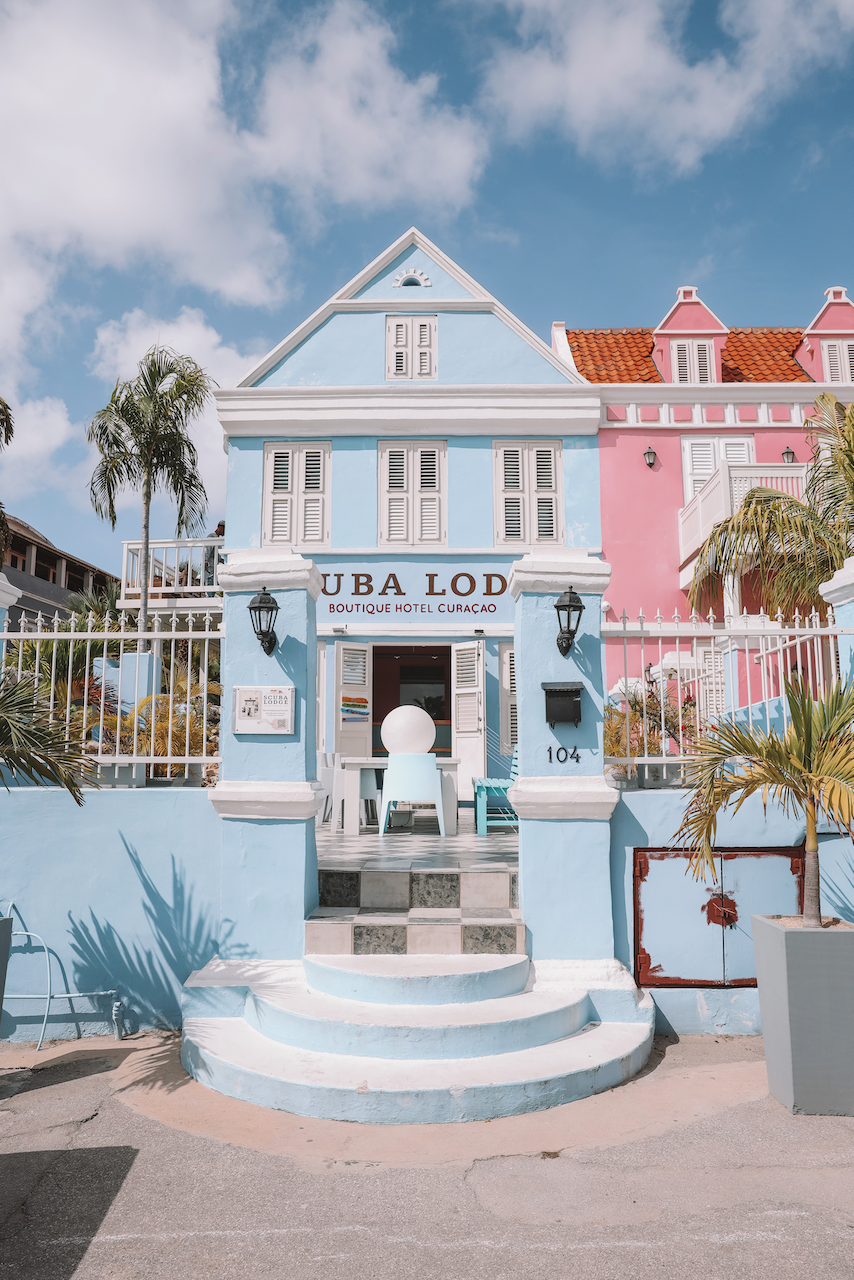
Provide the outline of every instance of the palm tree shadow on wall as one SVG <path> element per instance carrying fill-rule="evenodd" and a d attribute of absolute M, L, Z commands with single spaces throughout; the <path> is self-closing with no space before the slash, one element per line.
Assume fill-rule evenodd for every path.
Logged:
<path fill-rule="evenodd" d="M 114 925 L 100 919 L 91 908 L 89 921 L 75 919 L 69 911 L 71 946 L 75 955 L 74 970 L 76 990 L 118 989 L 122 1002 L 125 1025 L 132 1032 L 142 1026 L 173 1030 L 181 1025 L 180 994 L 182 985 L 192 971 L 201 968 L 226 945 L 234 958 L 247 953 L 247 948 L 233 941 L 233 924 L 220 931 L 218 915 L 208 906 L 197 906 L 187 885 L 184 868 L 172 857 L 171 902 L 167 899 L 146 870 L 136 849 L 121 835 L 132 868 L 143 891 L 142 907 L 151 932 L 152 946 L 126 942 Z M 101 1001 L 105 1018 L 110 1018 L 109 999 Z"/>
<path fill-rule="evenodd" d="M 821 874 L 822 884 L 823 910 L 828 904 L 843 921 L 854 922 L 854 851 L 849 850 L 844 860 L 840 860 L 838 867 L 839 879 L 836 879 L 824 869 Z"/>

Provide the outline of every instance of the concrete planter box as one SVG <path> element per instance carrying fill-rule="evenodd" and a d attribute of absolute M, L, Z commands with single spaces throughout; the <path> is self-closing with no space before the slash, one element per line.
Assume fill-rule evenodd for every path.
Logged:
<path fill-rule="evenodd" d="M 753 915 L 752 925 L 760 1008 L 770 1093 L 793 1113 L 854 1116 L 854 929 L 789 928 L 779 923 L 779 917 Z"/>

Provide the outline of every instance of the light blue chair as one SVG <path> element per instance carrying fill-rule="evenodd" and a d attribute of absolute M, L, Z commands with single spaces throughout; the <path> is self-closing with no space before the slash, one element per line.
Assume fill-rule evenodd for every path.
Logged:
<path fill-rule="evenodd" d="M 390 753 L 383 784 L 379 825 L 379 836 L 384 836 L 390 808 L 400 803 L 429 803 L 435 805 L 440 834 L 445 837 L 441 771 L 437 766 L 436 756 L 428 752 L 407 754 Z"/>
<path fill-rule="evenodd" d="M 509 778 L 500 779 L 472 778 L 475 795 L 476 830 L 478 835 L 487 835 L 489 826 L 509 826 L 518 827 L 518 818 L 507 799 L 507 792 L 516 780 L 518 773 L 518 746 L 514 746 Z M 503 797 L 505 803 L 491 810 L 488 806 L 489 796 Z"/>

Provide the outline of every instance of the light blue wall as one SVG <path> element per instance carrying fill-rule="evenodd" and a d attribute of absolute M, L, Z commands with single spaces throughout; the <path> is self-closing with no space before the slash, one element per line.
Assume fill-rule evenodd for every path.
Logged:
<path fill-rule="evenodd" d="M 457 437 L 448 439 L 447 466 L 448 492 L 448 547 L 492 547 L 494 542 L 493 507 L 492 445 L 491 439 L 475 437 Z"/>
<path fill-rule="evenodd" d="M 604 766 L 603 745 L 603 685 L 600 632 L 601 622 L 600 596 L 581 594 L 585 609 L 573 647 L 565 658 L 559 653 L 556 643 L 558 628 L 554 605 L 558 594 L 525 593 L 517 599 L 515 630 L 519 751 L 519 771 L 521 776 L 589 776 L 601 774 Z M 582 682 L 580 726 L 556 723 L 553 730 L 545 718 L 545 694 L 541 687 L 542 682 Z M 564 745 L 570 755 L 574 746 L 578 748 L 579 762 L 569 759 L 563 764 L 556 762 L 556 751 Z M 548 759 L 549 747 L 552 751 L 552 761 Z"/>
<path fill-rule="evenodd" d="M 223 777 L 229 780 L 302 780 L 315 777 L 316 697 L 316 645 L 315 602 L 308 592 L 294 590 L 282 591 L 272 590 L 280 610 L 274 625 L 279 643 L 272 655 L 266 655 L 254 633 L 247 605 L 254 592 L 227 593 L 224 612 L 228 639 L 224 649 L 222 684 L 223 722 L 220 733 Z M 236 735 L 231 732 L 233 685 L 260 685 L 293 684 L 296 691 L 294 735 Z"/>
<path fill-rule="evenodd" d="M 205 789 L 170 788 L 86 791 L 86 803 L 79 809 L 65 791 L 55 788 L 14 788 L 0 792 L 0 894 L 4 913 L 13 899 L 15 927 L 41 934 L 50 949 L 53 990 L 91 991 L 119 988 L 130 1028 L 180 1025 L 180 986 L 191 971 L 207 963 L 227 941 L 236 953 L 253 942 L 251 931 L 242 936 L 223 930 L 220 919 L 220 821 Z M 53 1001 L 47 1037 L 64 1038 L 109 1032 L 110 999 L 75 1001 L 73 1017 L 67 1001 Z M 44 954 L 15 940 L 6 987 L 9 992 L 36 993 L 45 990 Z M 0 1039 L 37 1040 L 45 1002 L 7 1001 L 0 1024 Z"/>
<path fill-rule="evenodd" d="M 570 380 L 500 319 L 489 312 L 459 313 L 442 312 L 440 307 L 435 310 L 438 317 L 438 383 L 447 385 L 510 384 L 563 384 Z M 257 382 L 256 386 L 356 386 L 385 384 L 385 353 L 386 312 L 333 314 Z M 426 290 L 410 290 L 421 299 Z"/>
<path fill-rule="evenodd" d="M 519 829 L 519 878 L 520 908 L 527 927 L 530 953 L 533 959 L 606 959 L 614 956 L 609 863 L 609 825 L 606 821 L 580 820 L 569 821 L 522 819 Z"/>
<path fill-rule="evenodd" d="M 570 546 L 589 547 L 601 547 L 600 478 L 598 436 L 564 437 L 563 444 L 564 506 L 566 543 Z"/>
<path fill-rule="evenodd" d="M 317 863 L 314 822 L 224 819 L 222 835 L 222 911 L 224 932 L 233 942 L 226 942 L 220 952 L 223 958 L 301 959 L 304 951 L 304 920 L 318 905 Z"/>
<path fill-rule="evenodd" d="M 229 446 L 227 470 L 226 523 L 225 544 L 226 548 L 258 548 L 261 544 L 262 499 L 263 493 L 263 439 L 249 438 L 232 438 Z"/>
<path fill-rule="evenodd" d="M 331 544 L 335 548 L 376 546 L 378 534 L 378 503 L 377 494 L 378 472 L 377 440 L 374 436 L 338 438 L 332 441 L 331 478 Z"/>
<path fill-rule="evenodd" d="M 455 299 L 471 297 L 471 293 L 440 267 L 420 248 L 412 246 L 400 254 L 387 268 L 380 272 L 354 296 L 358 298 L 403 299 L 409 305 L 421 307 L 432 305 L 432 299 Z M 393 287 L 395 277 L 403 268 L 423 271 L 431 282 L 429 287 Z"/>

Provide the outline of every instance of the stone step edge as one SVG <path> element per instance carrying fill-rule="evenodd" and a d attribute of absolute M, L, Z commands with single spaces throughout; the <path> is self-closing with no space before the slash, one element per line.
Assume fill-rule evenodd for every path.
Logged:
<path fill-rule="evenodd" d="M 356 930 L 405 930 L 406 952 L 393 950 L 398 946 L 398 939 L 376 935 L 376 943 L 388 941 L 389 951 L 365 953 L 392 954 L 480 954 L 524 954 L 527 946 L 526 925 L 522 922 L 508 921 L 477 923 L 471 922 L 365 923 L 327 918 L 318 920 L 305 920 L 305 954 L 353 954 L 357 939 Z M 510 943 L 514 948 L 513 952 L 498 948 L 496 940 L 495 950 L 463 950 L 466 941 L 475 942 L 471 931 L 485 928 L 502 930 L 502 943 Z M 515 938 L 510 938 L 510 930 L 515 930 Z"/>

